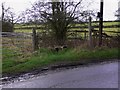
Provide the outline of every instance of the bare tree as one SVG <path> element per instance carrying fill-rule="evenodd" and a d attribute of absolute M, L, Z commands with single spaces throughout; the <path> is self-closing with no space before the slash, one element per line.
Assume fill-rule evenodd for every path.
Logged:
<path fill-rule="evenodd" d="M 117 15 L 117 20 L 120 20 L 120 0 L 118 3 L 118 9 L 115 14 L 116 17 Z"/>
<path fill-rule="evenodd" d="M 53 36 L 55 40 L 58 45 L 64 45 L 64 43 L 66 39 L 67 35 L 66 37 L 67 32 L 71 26 L 72 24 L 70 23 L 72 23 L 79 20 L 79 22 L 84 20 L 85 17 L 89 14 L 88 11 L 83 10 L 82 3 L 83 0 L 78 1 L 80 2 L 58 2 L 60 1 L 56 2 L 39 2 L 41 1 L 35 2 L 36 3 L 32 4 L 32 8 L 31 9 L 27 9 L 26 11 L 26 15 L 31 16 L 28 18 L 34 21 L 34 22 L 38 22 L 38 23 L 42 22 L 43 23 L 47 23 L 49 25 L 49 29 L 53 30 L 52 31 L 52 36 Z"/>

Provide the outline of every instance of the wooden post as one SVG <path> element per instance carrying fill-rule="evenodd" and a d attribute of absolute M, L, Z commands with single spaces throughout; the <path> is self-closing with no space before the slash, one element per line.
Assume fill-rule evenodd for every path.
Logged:
<path fill-rule="evenodd" d="M 34 27 L 32 31 L 33 36 L 32 40 L 33 46 L 33 51 L 36 51 L 38 48 L 38 42 L 36 34 L 36 29 Z"/>
<path fill-rule="evenodd" d="M 77 30 L 75 30 L 75 35 L 74 40 L 75 38 L 74 43 L 74 47 L 78 46 L 77 45 Z"/>
<path fill-rule="evenodd" d="M 2 22 L 0 22 L 0 28 L 1 26 L 0 30 L 1 34 L 1 39 L 2 37 Z"/>
<path fill-rule="evenodd" d="M 99 20 L 100 18 L 99 23 L 99 46 L 103 45 L 102 44 L 102 37 L 103 25 L 103 0 L 101 0 L 100 7 L 100 15 Z"/>
<path fill-rule="evenodd" d="M 88 29 L 89 27 L 88 36 L 89 34 L 88 39 L 89 43 L 89 47 L 92 47 L 92 30 L 91 26 L 92 28 L 91 21 L 91 17 L 89 17 L 89 20 Z"/>
<path fill-rule="evenodd" d="M 84 38 L 86 42 L 86 36 L 87 38 L 86 34 L 86 31 L 85 29 Z"/>

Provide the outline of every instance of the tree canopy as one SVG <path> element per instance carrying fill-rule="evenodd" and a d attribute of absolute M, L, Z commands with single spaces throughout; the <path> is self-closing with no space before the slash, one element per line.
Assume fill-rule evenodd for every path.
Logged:
<path fill-rule="evenodd" d="M 83 0 L 78 1 L 80 2 L 59 2 L 61 1 L 53 2 L 44 2 L 38 1 L 33 4 L 31 8 L 26 10 L 25 14 L 26 20 L 31 22 L 31 21 L 36 24 L 43 23 L 47 23 L 48 26 L 51 31 L 52 29 L 52 36 L 53 36 L 55 40 L 58 45 L 63 45 L 66 39 L 66 34 L 69 29 L 74 21 L 74 23 L 77 22 L 86 22 L 87 19 L 89 15 L 94 15 L 93 11 L 91 10 L 85 10 L 82 4 Z"/>

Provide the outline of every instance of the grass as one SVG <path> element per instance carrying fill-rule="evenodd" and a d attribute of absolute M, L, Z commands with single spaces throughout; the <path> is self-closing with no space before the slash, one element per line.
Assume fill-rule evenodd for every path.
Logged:
<path fill-rule="evenodd" d="M 15 29 L 14 32 L 27 33 L 32 33 L 32 30 L 30 29 Z"/>
<path fill-rule="evenodd" d="M 118 58 L 118 48 L 97 48 L 90 50 L 92 49 L 82 48 L 72 48 L 58 52 L 54 52 L 48 49 L 42 48 L 36 52 L 34 53 L 32 53 L 32 39 L 28 39 L 20 38 L 22 39 L 16 38 L 2 38 L 3 42 L 2 56 L 2 69 L 3 75 L 9 75 L 22 73 L 27 72 L 29 72 L 33 70 L 38 69 L 44 66 L 48 66 L 55 63 L 66 62 L 76 62 L 76 61 L 88 63 L 91 62 L 98 62 L 102 60 L 104 61 L 105 60 L 114 59 Z M 15 30 L 15 32 L 31 33 L 32 31 L 33 30 L 27 29 L 23 29 L 25 30 L 20 29 L 22 30 Z M 118 31 L 118 28 L 104 28 L 104 31 L 114 31 Z M 107 25 L 111 25 L 111 23 L 115 23 L 116 25 L 116 22 L 103 22 Z M 83 37 L 84 35 L 84 33 L 80 33 L 79 36 Z M 107 34 L 111 35 L 115 35 L 113 33 L 107 32 Z M 20 25 L 16 25 L 17 28 L 21 27 Z M 41 30 L 38 30 L 38 32 L 41 32 Z M 73 29 L 71 30 L 75 30 L 77 29 Z M 80 29 L 78 28 L 77 28 L 78 30 Z M 78 23 L 77 25 L 79 25 Z M 25 25 L 24 27 L 26 27 Z M 107 24 L 108 23 L 110 24 Z M 86 29 L 87 31 L 87 28 Z"/>
<path fill-rule="evenodd" d="M 5 48 L 15 51 L 21 51 L 26 53 L 27 55 L 27 53 L 32 51 L 32 39 L 31 38 L 17 37 L 3 37 L 2 40 L 2 47 Z M 7 51 L 6 50 L 6 52 L 7 52 Z"/>
<path fill-rule="evenodd" d="M 32 28 L 36 26 L 34 24 L 32 25 L 20 24 L 15 24 L 15 28 L 26 28 L 31 27 Z M 42 25 L 37 25 L 37 27 L 45 27 Z"/>
<path fill-rule="evenodd" d="M 15 32 L 21 32 L 28 33 L 32 33 L 32 30 L 30 29 L 18 29 L 16 28 L 21 28 L 34 27 L 34 25 L 27 25 L 15 24 L 15 29 L 16 27 Z M 120 23 L 115 21 L 114 21 L 112 22 L 104 22 L 103 25 L 106 26 L 118 25 Z M 114 27 L 112 28 L 104 28 L 104 31 L 118 31 L 118 30 L 117 26 L 116 28 Z M 84 23 L 86 24 L 76 24 L 73 26 L 88 26 L 88 23 Z M 80 28 L 72 28 L 69 30 L 80 30 Z M 99 25 L 97 21 L 97 23 L 93 22 L 92 25 L 94 26 L 95 25 Z M 43 27 L 43 25 L 37 25 L 37 27 Z M 84 28 L 84 30 L 88 30 L 88 28 Z M 41 30 L 37 30 L 40 32 L 41 32 Z M 97 27 L 97 29 L 98 29 L 98 28 Z"/>
<path fill-rule="evenodd" d="M 57 53 L 58 52 L 54 52 L 48 49 L 43 48 L 39 50 L 35 53 L 30 56 L 30 58 L 19 58 L 22 54 L 19 52 L 15 52 L 8 49 L 3 49 L 3 61 L 2 66 L 3 64 L 2 72 L 3 70 L 3 75 L 16 74 L 20 73 L 27 72 L 37 69 L 39 69 L 39 68 L 44 66 L 48 66 L 54 63 L 65 62 L 72 62 L 77 61 L 82 62 L 84 61 L 86 63 L 94 61 L 92 60 L 100 61 L 98 60 L 109 59 L 114 59 L 118 57 L 118 49 L 116 48 L 103 48 L 99 49 L 101 48 L 91 50 L 87 49 L 78 49 L 80 48 L 74 49 L 68 49 L 61 51 Z"/>
<path fill-rule="evenodd" d="M 118 33 L 113 33 L 110 31 L 116 32 L 120 32 L 119 28 L 103 28 L 103 32 L 111 36 L 116 36 L 117 34 Z M 69 30 L 75 31 L 76 30 L 81 30 L 78 28 L 73 28 Z M 88 31 L 88 28 L 83 29 L 87 31 Z M 84 33 L 79 33 L 83 35 L 81 36 L 84 36 Z M 97 28 L 95 28 L 95 30 L 100 30 Z M 87 34 L 88 34 L 88 33 L 87 32 Z"/>
<path fill-rule="evenodd" d="M 119 22 L 115 21 L 109 21 L 107 22 L 103 22 L 103 25 L 106 26 L 119 25 Z M 88 23 L 83 23 L 85 24 L 77 24 L 74 26 L 88 26 Z M 93 27 L 95 25 L 99 25 L 99 22 L 92 22 Z"/>
<path fill-rule="evenodd" d="M 120 23 L 118 22 L 104 22 L 103 25 L 106 26 L 117 25 Z"/>
<path fill-rule="evenodd" d="M 103 28 L 103 31 L 114 31 L 118 32 L 119 30 L 119 28 Z"/>
<path fill-rule="evenodd" d="M 32 29 L 15 29 L 14 32 L 27 33 L 32 33 Z M 39 29 L 37 29 L 37 32 L 43 32 L 45 30 Z"/>

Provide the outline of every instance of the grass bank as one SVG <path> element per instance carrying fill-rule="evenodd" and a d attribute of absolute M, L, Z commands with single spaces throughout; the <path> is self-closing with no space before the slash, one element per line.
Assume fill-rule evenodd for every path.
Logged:
<path fill-rule="evenodd" d="M 2 66 L 3 66 L 2 68 L 3 76 L 5 75 L 9 75 L 22 73 L 29 72 L 33 70 L 38 69 L 41 67 L 46 66 L 48 66 L 54 63 L 69 62 L 73 62 L 77 61 L 86 63 L 93 62 L 97 62 L 103 60 L 103 61 L 105 60 L 114 59 L 118 58 L 118 48 L 98 48 L 90 50 L 91 49 L 83 49 L 79 48 L 75 49 L 67 49 L 59 52 L 55 52 L 48 49 L 45 49 L 43 48 L 34 53 L 28 57 L 24 57 L 24 55 L 19 52 L 13 51 L 14 50 L 5 49 L 4 47 L 3 52 L 3 57 Z"/>

